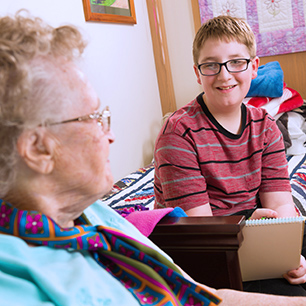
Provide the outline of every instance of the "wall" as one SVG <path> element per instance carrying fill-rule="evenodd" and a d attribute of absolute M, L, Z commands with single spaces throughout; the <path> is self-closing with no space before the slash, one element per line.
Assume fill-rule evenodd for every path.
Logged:
<path fill-rule="evenodd" d="M 111 146 L 110 159 L 115 180 L 149 163 L 152 158 L 154 141 L 159 130 L 162 116 L 151 39 L 146 3 L 144 0 L 134 0 L 136 13 L 137 25 L 104 23 L 100 22 L 85 22 L 82 1 L 70 0 L 16 0 L 12 1 L 0 0 L 0 15 L 12 14 L 22 8 L 29 10 L 32 15 L 41 17 L 49 23 L 54 26 L 70 23 L 78 26 L 82 31 L 89 42 L 84 57 L 83 68 L 100 97 L 102 104 L 109 105 L 112 112 L 112 128 L 116 138 L 115 143 Z"/>
<path fill-rule="evenodd" d="M 191 0 L 162 0 L 162 6 L 169 53 L 170 63 L 172 73 L 177 109 L 188 103 L 198 95 L 202 91 L 200 85 L 198 85 L 193 68 L 192 45 L 195 34 L 195 30 L 193 16 Z"/>

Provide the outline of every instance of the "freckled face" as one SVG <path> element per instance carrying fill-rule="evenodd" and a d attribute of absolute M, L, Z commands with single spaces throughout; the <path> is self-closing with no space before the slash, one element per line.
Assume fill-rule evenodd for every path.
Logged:
<path fill-rule="evenodd" d="M 113 178 L 110 167 L 109 156 L 109 145 L 114 141 L 114 137 L 111 131 L 104 134 L 101 126 L 99 126 L 96 119 L 79 122 L 72 122 L 60 125 L 60 129 L 59 146 L 56 160 L 57 170 L 61 172 L 61 177 L 66 184 L 68 189 L 81 194 L 95 197 L 95 195 L 100 196 L 106 194 L 111 188 L 113 184 Z M 70 76 L 70 80 L 73 82 L 75 90 L 79 91 L 77 97 L 72 105 L 67 107 L 66 112 L 66 119 L 70 119 L 90 114 L 99 109 L 100 109 L 100 102 L 95 92 L 88 82 L 82 78 L 82 76 L 74 73 L 74 78 Z"/>
<path fill-rule="evenodd" d="M 198 83 L 201 85 L 205 93 L 205 102 L 210 110 L 214 109 L 224 111 L 225 108 L 240 107 L 243 99 L 246 95 L 250 87 L 251 80 L 257 76 L 257 72 L 259 61 L 257 57 L 250 62 L 247 70 L 239 73 L 229 73 L 223 65 L 221 71 L 218 75 L 212 76 L 202 76 L 195 65 L 194 68 L 197 78 Z M 250 55 L 246 46 L 234 40 L 229 41 L 216 39 L 208 39 L 204 44 L 200 52 L 199 57 L 198 64 L 210 62 L 215 62 L 222 63 L 232 59 L 244 58 L 249 59 Z"/>

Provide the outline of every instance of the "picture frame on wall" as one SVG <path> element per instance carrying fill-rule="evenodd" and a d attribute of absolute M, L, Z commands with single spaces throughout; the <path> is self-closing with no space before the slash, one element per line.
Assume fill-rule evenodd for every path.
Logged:
<path fill-rule="evenodd" d="M 136 16 L 135 11 L 134 0 L 82 0 L 83 4 L 85 19 L 87 21 L 93 21 L 108 22 L 117 23 L 132 24 L 136 24 Z"/>

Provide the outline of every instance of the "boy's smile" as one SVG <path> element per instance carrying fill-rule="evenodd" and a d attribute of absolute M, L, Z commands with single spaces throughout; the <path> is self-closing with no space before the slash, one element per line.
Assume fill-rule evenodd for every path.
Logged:
<path fill-rule="evenodd" d="M 197 78 L 198 83 L 201 85 L 205 93 L 205 102 L 210 111 L 214 114 L 216 112 L 233 111 L 241 108 L 240 106 L 250 87 L 251 81 L 253 79 L 257 76 L 257 71 L 259 63 L 259 59 L 256 57 L 249 62 L 248 67 L 245 71 L 233 73 L 228 71 L 224 65 L 221 68 L 220 73 L 210 76 L 203 76 L 195 65 L 194 68 Z M 237 59 L 250 59 L 250 55 L 246 46 L 235 40 L 230 40 L 208 39 L 204 44 L 200 52 L 199 57 L 198 64 L 218 62 L 216 63 L 223 63 L 230 60 Z"/>

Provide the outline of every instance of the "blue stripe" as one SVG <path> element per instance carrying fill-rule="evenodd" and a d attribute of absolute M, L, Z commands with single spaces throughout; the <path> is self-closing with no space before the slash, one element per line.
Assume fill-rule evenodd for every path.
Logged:
<path fill-rule="evenodd" d="M 206 178 L 209 177 L 211 177 L 217 180 L 223 180 L 234 179 L 238 179 L 246 177 L 254 174 L 259 172 L 261 170 L 259 169 L 256 170 L 250 173 L 240 176 L 236 176 L 222 177 L 206 176 Z"/>
<path fill-rule="evenodd" d="M 202 176 L 194 176 L 196 177 L 192 177 L 184 178 L 176 180 L 163 182 L 161 185 L 165 185 L 178 182 L 182 181 L 186 181 L 196 179 L 200 179 L 198 178 L 202 179 L 204 177 Z"/>
<path fill-rule="evenodd" d="M 178 147 L 170 146 L 166 146 L 162 147 L 156 150 L 156 153 L 162 150 L 167 150 L 171 149 L 184 152 L 194 154 L 192 155 L 196 155 L 196 153 L 192 151 L 184 149 Z"/>
<path fill-rule="evenodd" d="M 225 147 L 227 148 L 240 147 L 247 144 L 252 141 L 252 138 L 257 138 L 261 136 L 263 134 L 268 130 L 272 130 L 270 128 L 265 130 L 260 134 L 256 135 L 253 135 L 250 139 L 249 138 L 246 142 L 235 145 L 224 145 L 219 143 L 215 144 L 208 144 L 198 145 L 198 144 L 195 146 L 200 147 Z"/>

